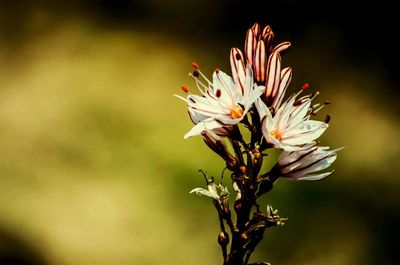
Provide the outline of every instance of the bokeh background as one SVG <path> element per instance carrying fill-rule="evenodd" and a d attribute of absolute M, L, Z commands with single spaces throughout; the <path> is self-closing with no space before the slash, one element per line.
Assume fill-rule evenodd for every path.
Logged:
<path fill-rule="evenodd" d="M 273 264 L 290 265 L 399 264 L 400 183 L 399 179 L 399 63 L 395 9 L 382 1 L 358 4 L 347 1 L 302 2 L 294 0 L 278 1 L 220 1 L 102 0 L 72 1 L 62 4 L 57 1 L 10 1 L 0 1 L 0 264 L 62 264 L 69 265 L 98 264 L 144 265 L 161 264 L 221 264 L 220 249 L 216 242 L 218 222 L 210 200 L 187 194 L 190 189 L 203 185 L 203 180 L 197 170 L 201 168 L 218 177 L 224 165 L 198 138 L 183 141 L 183 134 L 191 128 L 184 103 L 171 96 L 179 92 L 182 84 L 193 85 L 187 74 L 196 60 L 209 75 L 216 65 L 229 72 L 229 50 L 232 46 L 243 47 L 246 29 L 256 22 L 272 25 L 278 41 L 290 40 L 294 46 L 284 58 L 284 64 L 294 67 L 293 92 L 305 82 L 309 82 L 312 89 L 322 91 L 320 100 L 330 99 L 334 103 L 322 112 L 321 119 L 328 113 L 332 116 L 331 126 L 321 141 L 333 147 L 346 146 L 335 163 L 336 175 L 323 181 L 310 183 L 280 180 L 262 204 L 270 203 L 289 219 L 286 225 L 268 230 L 252 260 L 268 260 Z"/>

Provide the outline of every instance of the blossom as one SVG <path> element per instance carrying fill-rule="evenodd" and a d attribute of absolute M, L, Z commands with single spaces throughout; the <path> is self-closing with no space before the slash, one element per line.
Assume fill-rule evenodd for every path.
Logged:
<path fill-rule="evenodd" d="M 293 151 L 302 149 L 302 145 L 311 143 L 321 135 L 328 128 L 328 124 L 324 122 L 314 120 L 310 120 L 310 115 L 315 112 L 310 111 L 310 104 L 314 96 L 312 95 L 305 96 L 299 99 L 295 97 L 301 93 L 301 90 L 299 93 L 290 97 L 273 115 L 270 110 L 261 99 L 258 99 L 255 104 L 260 116 L 262 129 L 263 134 L 267 142 L 273 145 L 277 148 L 287 151 Z"/>
<path fill-rule="evenodd" d="M 281 69 L 281 58 L 280 54 L 291 46 L 290 42 L 284 42 L 274 47 L 272 44 L 273 43 L 274 35 L 270 26 L 265 26 L 261 32 L 260 25 L 256 23 L 248 30 L 245 43 L 245 52 L 246 64 L 250 66 L 253 69 L 255 82 L 266 87 L 264 99 L 268 106 L 278 108 L 282 101 L 285 92 L 292 78 L 292 69 L 289 67 Z M 232 48 L 231 51 L 230 61 L 233 79 L 240 85 L 244 83 L 244 71 L 245 61 L 242 52 L 237 48 Z"/>
<path fill-rule="evenodd" d="M 254 83 L 252 70 L 249 66 L 245 70 L 245 77 L 243 86 L 239 86 L 231 77 L 218 69 L 214 71 L 212 82 L 205 77 L 195 64 L 196 70 L 192 76 L 202 96 L 192 94 L 186 86 L 182 89 L 189 94 L 186 98 L 176 95 L 179 98 L 187 102 L 189 114 L 195 125 L 184 137 L 185 139 L 189 137 L 201 134 L 201 132 L 209 130 L 219 135 L 228 135 L 234 125 L 239 123 L 246 115 L 257 98 L 263 93 L 265 88 Z M 203 80 L 198 79 L 201 76 Z"/>
<path fill-rule="evenodd" d="M 223 187 L 221 184 L 217 185 L 213 182 L 215 181 L 210 181 L 207 185 L 208 189 L 198 188 L 196 188 L 190 191 L 190 193 L 195 193 L 198 195 L 204 195 L 212 198 L 216 200 L 220 200 L 221 197 L 229 195 L 229 193 L 227 187 Z M 219 188 L 219 193 L 218 191 Z"/>
<path fill-rule="evenodd" d="M 314 144 L 306 144 L 302 150 L 296 151 L 287 152 L 287 151 L 282 152 L 278 160 L 277 166 L 278 170 L 282 177 L 293 180 L 319 180 L 329 176 L 333 174 L 334 170 L 328 172 L 320 173 L 314 173 L 323 170 L 327 168 L 336 160 L 337 156 L 336 152 L 342 149 L 329 150 L 329 147 L 325 147 L 317 146 Z"/>

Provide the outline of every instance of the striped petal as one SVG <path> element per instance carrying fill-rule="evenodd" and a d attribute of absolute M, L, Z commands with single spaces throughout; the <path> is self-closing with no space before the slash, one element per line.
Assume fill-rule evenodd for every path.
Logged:
<path fill-rule="evenodd" d="M 266 84 L 266 93 L 267 101 L 269 100 L 270 101 L 273 94 L 278 90 L 280 82 L 281 74 L 281 58 L 278 52 L 273 52 L 269 58 L 268 63 L 267 69 Z"/>
<path fill-rule="evenodd" d="M 281 72 L 281 78 L 277 93 L 274 95 L 273 96 L 273 101 L 272 106 L 274 109 L 278 109 L 282 102 L 287 89 L 291 81 L 292 77 L 292 68 L 288 67 L 286 68 L 284 68 Z"/>
<path fill-rule="evenodd" d="M 289 49 L 291 47 L 291 43 L 289 42 L 283 42 L 274 47 L 273 51 L 271 52 L 277 52 L 282 53 Z"/>
<path fill-rule="evenodd" d="M 245 51 L 247 63 L 252 64 L 253 64 L 254 51 L 255 49 L 257 40 L 256 39 L 256 35 L 253 28 L 252 28 L 247 31 L 247 32 L 245 44 Z"/>
<path fill-rule="evenodd" d="M 265 81 L 266 67 L 266 52 L 264 42 L 263 40 L 259 40 L 256 47 L 254 61 L 254 69 L 255 79 L 259 84 L 264 82 Z"/>
<path fill-rule="evenodd" d="M 246 76 L 244 60 L 242 52 L 237 48 L 233 48 L 231 49 L 230 58 L 230 62 L 232 74 L 233 79 L 236 84 L 240 87 L 242 95 L 244 95 L 244 84 Z"/>

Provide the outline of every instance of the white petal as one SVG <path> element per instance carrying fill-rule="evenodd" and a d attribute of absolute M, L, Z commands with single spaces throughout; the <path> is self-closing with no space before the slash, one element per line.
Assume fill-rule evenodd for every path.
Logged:
<path fill-rule="evenodd" d="M 236 103 L 235 101 L 238 94 L 241 94 L 240 88 L 237 87 L 234 82 L 232 78 L 228 75 L 220 70 L 218 70 L 213 72 L 213 84 L 215 89 L 221 89 L 221 97 L 225 95 L 229 97 L 230 101 Z"/>
<path fill-rule="evenodd" d="M 243 55 L 239 48 L 233 48 L 231 49 L 230 58 L 230 62 L 232 74 L 234 81 L 240 87 L 242 91 L 242 94 L 244 94 L 244 85 L 246 76 Z"/>
<path fill-rule="evenodd" d="M 311 174 L 307 175 L 297 178 L 290 178 L 290 177 L 287 179 L 298 180 L 304 180 L 311 181 L 320 180 L 329 176 L 333 174 L 334 172 L 335 171 L 331 171 L 329 172 L 318 174 Z"/>
<path fill-rule="evenodd" d="M 262 100 L 263 99 L 259 98 L 255 101 L 255 105 L 259 115 L 261 121 L 265 116 L 268 116 L 269 119 L 272 120 L 272 115 L 269 109 Z"/>
<path fill-rule="evenodd" d="M 206 190 L 202 188 L 196 188 L 192 190 L 191 189 L 190 193 L 196 193 L 198 195 L 203 195 L 214 198 L 214 199 L 218 199 L 220 198 L 218 194 L 213 192 L 211 192 L 208 190 Z"/>
<path fill-rule="evenodd" d="M 188 133 L 184 135 L 184 139 L 186 139 L 192 136 L 199 135 L 200 135 L 202 131 L 208 130 L 212 130 L 214 129 L 223 127 L 223 124 L 222 124 L 214 119 L 213 118 L 209 118 L 205 120 L 201 122 L 200 122 L 193 127 Z"/>
<path fill-rule="evenodd" d="M 282 167 L 284 167 L 296 161 L 300 160 L 305 156 L 312 153 L 318 149 L 318 147 L 313 146 L 316 144 L 311 144 L 309 149 L 304 149 L 296 151 L 288 152 L 286 151 L 282 152 L 278 160 L 279 165 Z"/>
<path fill-rule="evenodd" d="M 328 124 L 318 121 L 310 120 L 302 122 L 297 128 L 296 128 L 286 132 L 285 133 L 282 137 L 282 143 L 284 143 L 288 145 L 298 145 L 310 143 L 322 135 L 324 131 L 328 128 Z"/>
<path fill-rule="evenodd" d="M 289 67 L 285 68 L 281 71 L 281 79 L 278 90 L 275 96 L 274 95 L 274 100 L 272 104 L 272 106 L 274 109 L 278 109 L 282 102 L 286 91 L 291 81 L 292 77 L 292 69 Z"/>
<path fill-rule="evenodd" d="M 311 102 L 312 101 L 308 100 L 307 101 L 302 103 L 301 105 L 297 106 L 293 109 L 288 122 L 289 123 L 287 127 L 292 128 L 297 125 L 304 120 L 304 118 L 308 112 Z"/>
<path fill-rule="evenodd" d="M 289 174 L 288 175 L 293 178 L 298 178 L 308 174 L 322 170 L 327 168 L 328 167 L 336 160 L 337 156 L 336 154 L 333 155 L 327 158 L 314 163 L 315 164 L 311 164 L 306 167 L 301 169 L 297 169 L 297 170 Z"/>
<path fill-rule="evenodd" d="M 199 113 L 194 110 L 190 108 L 189 107 L 188 111 L 190 118 L 194 124 L 196 124 L 208 118 L 209 118 L 209 117 Z"/>

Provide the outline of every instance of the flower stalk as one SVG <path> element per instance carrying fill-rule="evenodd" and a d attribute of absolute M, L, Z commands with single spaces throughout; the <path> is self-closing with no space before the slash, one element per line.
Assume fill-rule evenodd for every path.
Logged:
<path fill-rule="evenodd" d="M 262 240 L 267 229 L 284 224 L 287 218 L 281 218 L 270 205 L 263 206 L 258 203 L 260 197 L 272 190 L 276 181 L 280 178 L 291 180 L 319 180 L 331 175 L 334 171 L 322 172 L 334 162 L 340 149 L 329 150 L 329 147 L 318 146 L 316 140 L 328 127 L 330 116 L 324 121 L 313 120 L 317 114 L 328 102 L 311 104 L 320 92 L 302 95 L 310 87 L 308 83 L 304 84 L 300 91 L 291 95 L 285 101 L 285 96 L 292 77 L 292 68 L 282 66 L 282 55 L 291 45 L 288 41 L 274 46 L 275 35 L 269 26 L 262 28 L 256 23 L 247 31 L 244 53 L 238 48 L 231 48 L 230 55 L 232 77 L 216 68 L 210 81 L 200 70 L 199 64 L 193 63 L 195 70 L 191 75 L 201 95 L 194 95 L 187 86 L 182 86 L 182 90 L 187 93 L 186 97 L 175 95 L 186 102 L 190 119 L 195 125 L 184 137 L 201 136 L 208 147 L 225 161 L 232 185 L 231 193 L 236 193 L 231 211 L 230 192 L 223 182 L 222 176 L 218 184 L 204 172 L 200 170 L 206 181 L 207 189 L 195 188 L 190 193 L 211 197 L 219 219 L 220 228 L 217 241 L 221 248 L 224 265 L 270 264 L 266 262 L 249 263 L 253 252 Z M 263 164 L 266 160 L 266 151 L 273 148 L 281 150 L 281 154 L 272 169 L 262 173 Z M 248 130 L 250 137 L 245 138 L 242 130 Z"/>

